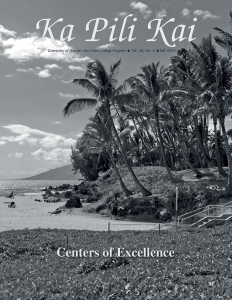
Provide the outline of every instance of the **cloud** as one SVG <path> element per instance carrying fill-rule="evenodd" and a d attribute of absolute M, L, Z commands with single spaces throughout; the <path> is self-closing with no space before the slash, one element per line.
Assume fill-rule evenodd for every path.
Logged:
<path fill-rule="evenodd" d="M 31 153 L 34 158 L 35 156 L 35 159 L 40 160 L 42 159 L 46 161 L 61 162 L 70 162 L 70 159 L 71 149 L 67 149 L 57 148 L 50 151 L 44 151 L 41 147 L 40 149 L 36 151 Z"/>
<path fill-rule="evenodd" d="M 49 38 L 42 42 L 35 42 L 35 40 L 39 38 L 37 33 L 28 33 L 18 37 L 16 32 L 8 30 L 1 25 L 0 26 L 0 41 L 1 55 L 9 59 L 19 62 L 24 62 L 43 58 L 43 59 L 67 62 L 70 63 L 77 63 L 87 61 L 92 61 L 92 59 L 88 57 L 83 57 L 79 54 L 70 52 L 71 53 L 64 53 L 62 49 L 69 48 L 72 49 L 72 47 L 69 47 L 67 43 L 64 42 L 65 46 L 61 49 L 55 50 L 58 52 L 51 52 L 52 49 L 56 48 L 52 42 Z"/>
<path fill-rule="evenodd" d="M 189 16 L 190 12 L 191 11 L 187 8 L 184 8 L 181 13 L 183 17 L 185 17 Z"/>
<path fill-rule="evenodd" d="M 64 93 L 59 92 L 60 97 L 67 98 L 73 98 L 80 97 L 78 95 L 66 94 L 62 94 Z"/>
<path fill-rule="evenodd" d="M 27 69 L 23 69 L 19 68 L 15 71 L 20 72 L 26 72 L 24 73 L 29 72 L 35 72 L 35 70 L 31 68 Z"/>
<path fill-rule="evenodd" d="M 130 4 L 133 9 L 135 9 L 139 10 L 139 11 L 146 20 L 149 16 L 150 16 L 152 12 L 148 7 L 147 5 L 141 2 L 131 2 L 131 4 Z"/>
<path fill-rule="evenodd" d="M 10 158 L 11 158 L 13 154 L 12 153 L 8 153 L 7 157 L 8 156 Z"/>
<path fill-rule="evenodd" d="M 43 67 L 47 69 L 52 69 L 56 68 L 59 69 L 63 69 L 56 64 L 47 64 Z"/>
<path fill-rule="evenodd" d="M 0 139 L 1 140 L 9 142 L 16 142 L 20 144 L 21 145 L 25 144 L 26 143 L 30 144 L 31 146 L 36 145 L 37 141 L 37 139 L 35 138 L 30 137 L 30 134 L 21 134 L 17 136 L 2 136 Z"/>
<path fill-rule="evenodd" d="M 0 141 L 0 145 L 3 145 L 7 143 L 8 142 L 2 141 Z"/>
<path fill-rule="evenodd" d="M 193 12 L 193 14 L 198 16 L 202 16 L 203 21 L 204 20 L 209 18 L 212 19 L 219 19 L 220 17 L 221 16 L 213 15 L 212 15 L 210 11 L 196 10 Z"/>
<path fill-rule="evenodd" d="M 41 67 L 37 67 L 34 69 L 31 68 L 27 69 L 23 69 L 19 68 L 15 71 L 25 73 L 31 72 L 38 76 L 38 77 L 43 78 L 47 78 L 51 76 L 50 70 L 48 68 L 43 70 L 43 69 L 39 68 Z M 56 66 L 55 64 L 53 65 L 50 65 L 50 66 L 51 70 L 52 68 L 51 66 Z M 54 79 L 60 76 L 55 75 Z M 48 66 L 49 66 L 49 65 L 45 65 Z"/>
<path fill-rule="evenodd" d="M 156 16 L 156 18 L 160 18 L 159 19 L 167 16 L 167 12 L 164 8 L 160 11 L 157 11 L 155 12 Z"/>
<path fill-rule="evenodd" d="M 69 65 L 71 66 L 67 67 L 71 70 L 82 71 L 84 71 L 84 68 L 80 66 Z"/>
<path fill-rule="evenodd" d="M 69 80 L 69 81 L 62 80 L 63 83 L 66 84 L 72 83 L 73 80 Z"/>
<path fill-rule="evenodd" d="M 114 47 L 116 46 L 112 43 L 103 45 L 97 47 L 97 49 L 108 49 L 112 47 Z"/>
<path fill-rule="evenodd" d="M 9 129 L 12 133 L 19 134 L 15 136 L 6 136 L 0 137 L 0 141 L 16 142 L 20 144 L 20 145 L 24 144 L 28 144 L 32 146 L 39 145 L 45 148 L 62 147 L 69 147 L 75 143 L 75 140 L 71 138 L 65 139 L 67 138 L 55 134 L 42 131 L 35 129 L 30 128 L 27 126 L 21 125 L 17 125 L 13 124 L 15 125 L 1 126 L 4 128 Z M 35 135 L 40 137 L 34 137 L 31 135 Z"/>
<path fill-rule="evenodd" d="M 53 124 L 61 124 L 61 122 L 59 121 L 55 121 L 57 122 L 53 122 Z"/>
<path fill-rule="evenodd" d="M 46 148 L 51 148 L 61 146 L 72 146 L 74 143 L 76 141 L 71 138 L 65 139 L 67 138 L 57 135 L 52 136 L 54 137 L 48 136 L 42 139 L 40 139 L 38 143 L 43 147 Z"/>
<path fill-rule="evenodd" d="M 186 5 L 192 5 L 192 2 L 188 0 L 186 3 Z"/>
<path fill-rule="evenodd" d="M 20 158 L 23 156 L 23 153 L 20 153 L 16 152 L 15 155 L 15 157 Z"/>
<path fill-rule="evenodd" d="M 43 70 L 38 73 L 37 72 L 38 77 L 43 78 L 47 78 L 51 76 L 51 74 L 49 70 L 50 69 L 46 69 L 44 70 Z"/>
<path fill-rule="evenodd" d="M 126 12 L 120 12 L 118 15 L 118 16 L 123 17 L 127 16 L 129 14 Z"/>
<path fill-rule="evenodd" d="M 8 74 L 4 76 L 8 77 L 12 77 L 16 75 L 13 74 Z"/>
<path fill-rule="evenodd" d="M 3 34 L 7 36 L 13 36 L 13 37 L 17 34 L 15 33 L 17 32 L 8 30 L 2 25 L 0 25 L 0 35 Z"/>

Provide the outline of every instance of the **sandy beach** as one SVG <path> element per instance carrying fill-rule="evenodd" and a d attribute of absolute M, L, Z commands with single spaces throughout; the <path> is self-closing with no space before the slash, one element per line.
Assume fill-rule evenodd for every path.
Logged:
<path fill-rule="evenodd" d="M 50 203 L 33 201 L 36 199 L 42 199 L 41 194 L 28 194 L 24 196 L 17 196 L 12 200 L 4 197 L 0 197 L 0 231 L 23 229 L 27 228 L 30 229 L 40 228 L 59 229 L 72 229 L 83 230 L 106 231 L 108 230 L 108 224 L 110 221 L 110 230 L 116 231 L 123 230 L 158 230 L 158 224 L 150 223 L 144 223 L 110 219 L 110 217 L 99 215 L 101 214 L 85 213 L 82 208 L 74 208 L 60 214 L 51 214 L 48 212 L 52 212 L 57 208 L 65 204 L 63 203 Z M 11 201 L 15 202 L 17 208 L 9 208 L 8 205 Z M 161 225 L 161 229 L 168 229 L 172 227 L 172 225 L 166 224 Z"/>

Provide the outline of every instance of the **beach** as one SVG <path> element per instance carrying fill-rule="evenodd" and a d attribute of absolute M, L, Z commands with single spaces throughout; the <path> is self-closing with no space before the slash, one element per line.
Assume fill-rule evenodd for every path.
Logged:
<path fill-rule="evenodd" d="M 48 212 L 52 212 L 65 204 L 65 202 L 53 203 L 41 202 L 33 201 L 36 199 L 43 200 L 42 193 L 38 194 L 28 194 L 24 196 L 16 195 L 13 200 L 4 197 L 0 197 L 0 231 L 23 229 L 27 228 L 30 229 L 43 228 L 56 229 L 70 229 L 83 230 L 104 231 L 108 231 L 108 224 L 110 221 L 110 230 L 116 231 L 127 230 L 158 230 L 158 223 L 144 223 L 110 219 L 110 217 L 101 215 L 96 213 L 87 213 L 83 212 L 83 208 L 76 208 L 68 209 L 60 214 L 51 214 Z M 169 229 L 173 226 L 169 224 L 161 224 L 161 229 Z M 7 204 L 14 201 L 16 205 L 16 208 L 9 208 Z M 83 206 L 88 205 L 84 203 Z M 9 203 L 3 203 L 8 201 Z"/>

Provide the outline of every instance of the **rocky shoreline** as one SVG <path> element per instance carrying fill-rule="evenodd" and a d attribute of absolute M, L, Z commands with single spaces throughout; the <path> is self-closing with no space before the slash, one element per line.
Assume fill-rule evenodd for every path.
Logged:
<path fill-rule="evenodd" d="M 95 203 L 95 213 L 110 214 L 110 210 L 112 199 L 116 196 L 113 194 L 106 197 L 105 201 L 101 201 L 102 194 L 97 184 L 90 184 L 82 182 L 81 184 L 77 185 L 64 184 L 60 186 L 56 187 L 49 186 L 49 187 L 42 190 L 45 194 L 42 194 L 43 200 L 35 199 L 36 201 L 52 203 L 57 202 L 66 202 L 63 206 L 58 207 L 55 211 L 51 212 L 51 214 L 59 214 L 63 211 L 72 208 L 82 208 L 82 203 Z M 130 197 L 118 197 L 118 216 L 121 217 L 135 220 L 141 218 L 142 222 L 146 220 L 164 222 L 171 221 L 172 217 L 163 204 L 163 197 L 160 195 L 154 195 L 147 197 L 142 197 L 138 195 L 134 195 Z"/>
<path fill-rule="evenodd" d="M 66 202 L 51 214 L 59 214 L 72 208 L 83 208 L 83 212 L 88 213 L 96 213 L 105 216 L 111 216 L 112 206 L 116 199 L 118 211 L 118 218 L 127 220 L 160 223 L 167 223 L 175 220 L 175 212 L 176 186 L 168 183 L 166 176 L 162 168 L 149 168 L 150 171 L 146 170 L 139 170 L 141 178 L 147 182 L 152 178 L 154 182 L 153 185 L 153 194 L 147 197 L 143 196 L 134 187 L 133 195 L 128 197 L 125 196 L 117 185 L 117 179 L 113 171 L 109 171 L 102 175 L 98 180 L 93 182 L 85 181 L 75 185 L 65 184 L 55 187 L 50 186 L 42 190 L 44 192 L 42 200 L 35 199 L 35 201 L 53 202 Z M 188 170 L 185 171 L 188 175 L 186 184 L 184 179 L 179 185 L 178 204 L 178 217 L 182 214 L 188 213 L 196 209 L 203 208 L 207 205 L 212 204 L 219 204 L 223 199 L 223 181 L 216 179 L 217 170 L 210 169 L 215 178 L 204 178 L 204 182 L 193 182 Z M 131 184 L 127 177 L 126 181 L 127 185 Z M 163 187 L 167 187 L 165 191 Z"/>

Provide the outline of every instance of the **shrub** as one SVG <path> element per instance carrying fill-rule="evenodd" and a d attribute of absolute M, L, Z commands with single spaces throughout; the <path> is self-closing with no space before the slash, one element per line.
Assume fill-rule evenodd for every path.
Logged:
<path fill-rule="evenodd" d="M 194 209 L 195 207 L 196 202 L 195 199 L 197 195 L 197 193 L 194 187 L 190 186 L 187 189 L 179 188 L 178 193 L 178 211 L 185 210 L 185 209 L 190 210 Z M 169 213 L 171 213 L 173 216 L 175 213 L 176 193 L 176 190 L 170 190 L 167 196 L 167 200 L 164 204 Z"/>

